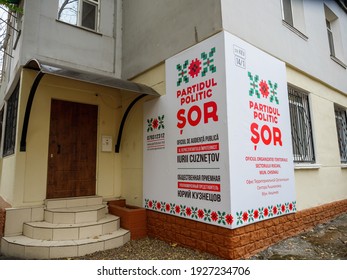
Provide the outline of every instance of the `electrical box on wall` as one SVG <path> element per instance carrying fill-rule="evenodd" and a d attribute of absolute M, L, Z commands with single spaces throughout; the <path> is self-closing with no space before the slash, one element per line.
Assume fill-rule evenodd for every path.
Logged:
<path fill-rule="evenodd" d="M 102 146 L 101 151 L 104 152 L 112 152 L 112 146 L 113 148 L 112 141 L 112 136 L 107 136 L 103 135 L 102 138 Z"/>

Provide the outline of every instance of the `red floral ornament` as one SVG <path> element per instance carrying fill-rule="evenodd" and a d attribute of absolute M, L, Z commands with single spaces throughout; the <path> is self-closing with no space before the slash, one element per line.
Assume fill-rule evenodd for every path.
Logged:
<path fill-rule="evenodd" d="M 274 205 L 272 211 L 273 209 L 273 214 L 276 215 L 278 211 L 277 207 L 275 206 Z"/>
<path fill-rule="evenodd" d="M 254 219 L 258 219 L 259 217 L 259 211 L 257 210 L 255 210 L 253 214 Z"/>
<path fill-rule="evenodd" d="M 225 218 L 226 219 L 226 223 L 230 225 L 233 223 L 233 216 L 231 214 L 227 214 Z"/>
<path fill-rule="evenodd" d="M 212 221 L 217 221 L 218 219 L 218 215 L 214 210 L 211 214 L 211 217 Z"/>
<path fill-rule="evenodd" d="M 283 204 L 282 203 L 281 209 L 282 213 L 284 213 L 286 209 L 286 206 Z"/>
<path fill-rule="evenodd" d="M 153 207 L 153 202 L 151 201 L 148 202 L 148 207 L 151 208 Z"/>
<path fill-rule="evenodd" d="M 268 208 L 265 208 L 264 211 L 264 215 L 266 218 L 269 214 L 269 212 Z"/>
<path fill-rule="evenodd" d="M 263 97 L 266 98 L 268 97 L 269 93 L 269 87 L 267 83 L 265 82 L 267 81 L 261 80 L 261 82 L 259 84 L 260 87 L 260 91 Z"/>
<path fill-rule="evenodd" d="M 289 210 L 292 211 L 293 209 L 293 204 L 291 202 L 289 205 Z"/>
<path fill-rule="evenodd" d="M 169 212 L 171 208 L 169 203 L 167 203 L 165 207 L 167 213 L 168 212 Z"/>
<path fill-rule="evenodd" d="M 196 59 L 191 62 L 188 68 L 189 70 L 189 75 L 193 78 L 199 75 L 199 74 L 201 70 L 201 61 L 196 58 Z"/>
<path fill-rule="evenodd" d="M 152 125 L 153 129 L 157 129 L 159 125 L 159 123 L 158 119 L 154 119 L 152 123 Z"/>
<path fill-rule="evenodd" d="M 181 206 L 177 205 L 175 207 L 175 211 L 178 215 L 180 212 L 180 207 Z"/>
<path fill-rule="evenodd" d="M 248 218 L 249 217 L 247 212 L 244 212 L 242 215 L 242 220 L 245 222 L 247 222 Z"/>
<path fill-rule="evenodd" d="M 160 210 L 161 208 L 161 203 L 159 202 L 157 202 L 156 206 L 157 210 Z"/>
<path fill-rule="evenodd" d="M 200 219 L 204 218 L 204 211 L 201 209 L 199 209 L 198 212 L 198 216 Z"/>
<path fill-rule="evenodd" d="M 191 216 L 192 215 L 192 211 L 190 207 L 187 207 L 185 213 L 186 211 L 186 214 L 187 216 Z"/>

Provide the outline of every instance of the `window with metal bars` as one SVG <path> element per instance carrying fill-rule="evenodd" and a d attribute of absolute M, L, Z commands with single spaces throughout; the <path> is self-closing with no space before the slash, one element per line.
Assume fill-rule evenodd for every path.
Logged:
<path fill-rule="evenodd" d="M 341 163 L 347 163 L 347 120 L 346 109 L 341 108 L 336 106 L 335 109 L 335 115 L 337 131 L 338 141 L 339 146 Z"/>
<path fill-rule="evenodd" d="M 4 105 L 0 111 L 0 143 L 2 143 L 2 135 L 3 131 L 4 117 Z"/>
<path fill-rule="evenodd" d="M 3 156 L 8 156 L 14 154 L 15 150 L 16 136 L 16 132 L 17 116 L 18 106 L 19 86 L 19 82 L 15 89 L 10 98 L 8 99 L 7 103 L 6 114 L 6 118 L 4 139 Z"/>
<path fill-rule="evenodd" d="M 301 163 L 315 163 L 315 158 L 313 142 L 311 121 L 309 104 L 308 95 L 304 92 L 290 86 L 288 86 L 288 90 L 289 104 L 291 124 L 292 142 L 293 152 L 294 158 L 294 162 Z"/>

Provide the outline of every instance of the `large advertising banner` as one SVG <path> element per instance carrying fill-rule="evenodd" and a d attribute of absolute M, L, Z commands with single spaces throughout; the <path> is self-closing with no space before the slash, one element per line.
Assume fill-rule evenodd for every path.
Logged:
<path fill-rule="evenodd" d="M 232 215 L 234 220 L 233 227 L 237 227 L 286 214 L 296 212 L 296 203 L 290 121 L 285 64 L 277 59 L 225 32 L 226 56 L 226 68 L 228 128 L 231 192 L 231 201 Z"/>
<path fill-rule="evenodd" d="M 222 32 L 165 61 L 166 63 L 166 95 L 158 99 L 147 102 L 144 106 L 144 206 L 148 209 L 228 228 L 232 228 L 295 211 L 295 201 L 288 102 L 287 98 L 285 68 L 284 64 L 226 32 Z"/>

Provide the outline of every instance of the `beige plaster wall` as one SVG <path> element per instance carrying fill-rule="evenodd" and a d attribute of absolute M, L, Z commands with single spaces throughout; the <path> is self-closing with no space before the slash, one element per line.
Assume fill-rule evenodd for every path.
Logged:
<path fill-rule="evenodd" d="M 300 210 L 347 198 L 347 167 L 341 164 L 340 159 L 335 118 L 334 108 L 334 104 L 338 104 L 343 107 L 347 108 L 347 96 L 320 82 L 299 72 L 292 68 L 287 67 L 287 79 L 289 83 L 306 91 L 309 93 L 309 98 L 313 131 L 314 146 L 316 159 L 316 164 L 296 165 L 295 174 L 295 178 L 297 197 L 297 208 Z"/>
<path fill-rule="evenodd" d="M 121 149 L 122 159 L 122 197 L 126 198 L 127 203 L 133 205 L 142 206 L 143 196 L 143 103 L 154 97 L 146 97 L 139 101 L 133 108 L 128 116 L 124 129 Z M 165 64 L 161 64 L 137 77 L 133 81 L 151 86 L 154 89 L 161 95 L 165 94 Z M 123 99 L 123 110 L 126 110 L 127 107 L 134 98 Z"/>

